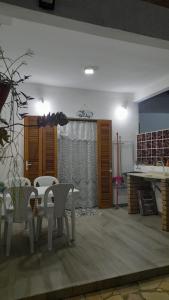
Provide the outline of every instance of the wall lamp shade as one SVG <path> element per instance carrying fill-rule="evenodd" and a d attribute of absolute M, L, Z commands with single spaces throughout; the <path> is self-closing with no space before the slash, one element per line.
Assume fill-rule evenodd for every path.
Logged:
<path fill-rule="evenodd" d="M 55 8 L 55 0 L 39 0 L 39 6 L 45 9 L 54 10 Z"/>
<path fill-rule="evenodd" d="M 41 116 L 46 115 L 50 112 L 50 103 L 48 101 L 44 101 L 43 100 L 39 101 L 35 103 L 36 107 L 36 110 L 37 114 Z"/>
<path fill-rule="evenodd" d="M 118 106 L 115 111 L 116 120 L 117 119 L 121 121 L 125 120 L 127 118 L 128 112 L 127 107 L 122 106 Z"/>

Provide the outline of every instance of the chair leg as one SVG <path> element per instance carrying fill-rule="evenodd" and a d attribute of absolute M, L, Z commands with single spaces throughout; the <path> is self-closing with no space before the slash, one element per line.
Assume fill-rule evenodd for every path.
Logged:
<path fill-rule="evenodd" d="M 51 251 L 52 249 L 52 240 L 53 226 L 53 216 L 52 216 L 48 218 L 48 250 Z"/>
<path fill-rule="evenodd" d="M 37 219 L 37 225 L 36 236 L 36 240 L 37 242 L 39 238 L 41 233 L 42 223 L 42 217 L 38 216 Z"/>
<path fill-rule="evenodd" d="M 25 228 L 23 229 L 27 230 L 28 228 L 28 223 L 29 222 L 25 221 Z"/>
<path fill-rule="evenodd" d="M 31 254 L 34 253 L 34 233 L 33 220 L 31 220 L 33 219 L 29 220 L 29 231 L 30 245 L 30 250 Z"/>
<path fill-rule="evenodd" d="M 0 242 L 1 240 L 1 209 L 0 211 Z"/>
<path fill-rule="evenodd" d="M 54 215 L 53 228 L 55 231 L 56 229 L 56 217 Z"/>
<path fill-rule="evenodd" d="M 58 219 L 57 217 L 57 221 L 58 235 L 59 237 L 62 236 L 63 232 L 63 219 L 59 217 Z"/>
<path fill-rule="evenodd" d="M 68 246 L 70 243 L 70 237 L 69 228 L 69 224 L 67 215 L 64 216 L 65 222 L 66 232 L 67 240 Z"/>
<path fill-rule="evenodd" d="M 6 244 L 7 238 L 7 234 L 8 222 L 6 221 L 4 221 L 4 231 L 3 242 L 5 246 Z"/>
<path fill-rule="evenodd" d="M 9 256 L 10 252 L 11 244 L 12 228 L 12 224 L 10 221 L 7 225 L 7 231 L 6 246 L 6 256 Z"/>

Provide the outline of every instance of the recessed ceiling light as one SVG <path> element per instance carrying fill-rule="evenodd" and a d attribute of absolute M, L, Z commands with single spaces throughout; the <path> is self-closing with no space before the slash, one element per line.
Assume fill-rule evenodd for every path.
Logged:
<path fill-rule="evenodd" d="M 84 70 L 85 75 L 93 75 L 95 72 L 96 68 L 94 67 L 86 67 Z"/>

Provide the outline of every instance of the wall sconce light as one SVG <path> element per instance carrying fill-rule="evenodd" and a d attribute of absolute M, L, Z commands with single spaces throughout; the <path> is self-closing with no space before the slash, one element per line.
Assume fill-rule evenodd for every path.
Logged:
<path fill-rule="evenodd" d="M 50 111 L 50 103 L 48 101 L 44 101 L 43 97 L 42 99 L 37 102 L 36 102 L 35 106 L 36 104 L 36 110 L 38 115 L 42 116 L 47 115 Z"/>
<path fill-rule="evenodd" d="M 47 9 L 51 10 L 54 10 L 55 8 L 55 0 L 39 0 L 39 6 L 43 8 L 49 10 Z"/>
<path fill-rule="evenodd" d="M 122 121 L 126 119 L 127 117 L 128 111 L 126 106 L 122 105 L 120 106 L 118 106 L 115 111 L 115 115 L 118 120 Z"/>

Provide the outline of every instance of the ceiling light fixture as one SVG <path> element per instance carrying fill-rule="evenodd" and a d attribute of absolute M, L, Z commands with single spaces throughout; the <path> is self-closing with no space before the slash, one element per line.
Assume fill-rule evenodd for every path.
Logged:
<path fill-rule="evenodd" d="M 39 6 L 45 9 L 54 10 L 55 8 L 55 0 L 39 0 Z"/>
<path fill-rule="evenodd" d="M 84 70 L 85 75 L 94 75 L 95 72 L 97 68 L 95 67 L 86 67 Z"/>

